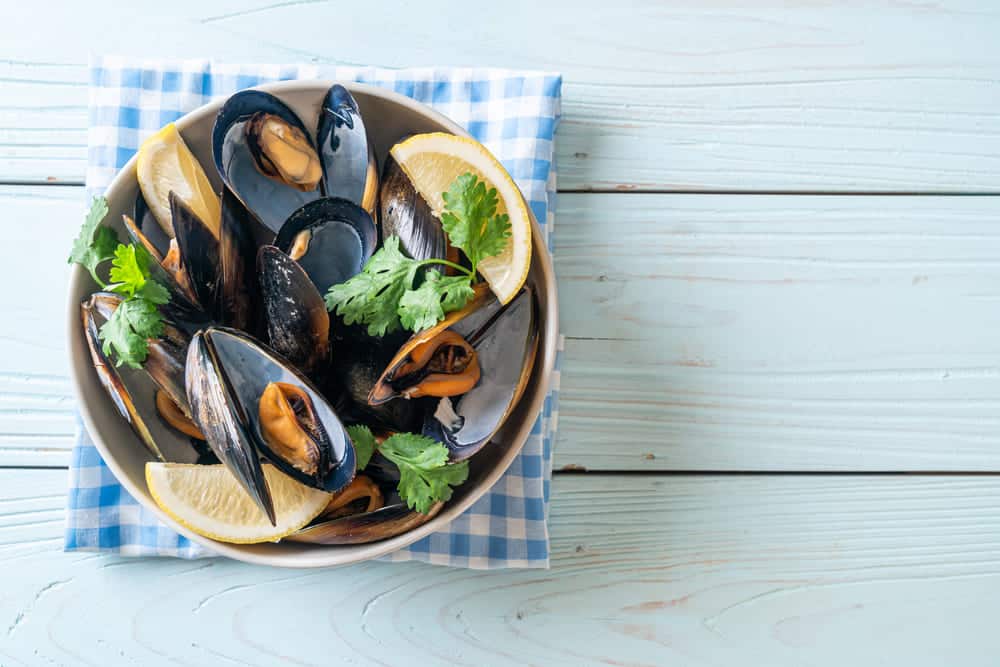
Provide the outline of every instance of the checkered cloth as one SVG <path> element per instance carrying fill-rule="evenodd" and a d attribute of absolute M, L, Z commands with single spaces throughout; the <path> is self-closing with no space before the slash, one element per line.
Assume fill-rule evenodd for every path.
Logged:
<path fill-rule="evenodd" d="M 550 73 L 493 69 L 445 68 L 392 69 L 314 65 L 225 65 L 204 60 L 142 61 L 106 57 L 92 62 L 87 186 L 91 194 L 100 194 L 150 133 L 212 99 L 224 98 L 243 88 L 280 80 L 319 79 L 361 82 L 385 87 L 430 105 L 463 126 L 497 156 L 517 182 L 550 241 L 555 190 L 553 136 L 559 118 L 561 77 Z M 546 526 L 559 381 L 558 369 L 542 412 L 522 452 L 499 483 L 445 529 L 384 558 L 390 561 L 419 560 L 436 564 L 482 569 L 548 566 L 549 544 Z M 136 502 L 115 479 L 81 425 L 70 468 L 66 550 L 106 551 L 127 555 L 196 558 L 214 554 L 172 531 Z"/>

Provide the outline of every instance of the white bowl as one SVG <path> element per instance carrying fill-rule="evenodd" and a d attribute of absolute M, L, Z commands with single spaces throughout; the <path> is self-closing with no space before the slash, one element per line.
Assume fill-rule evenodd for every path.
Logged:
<path fill-rule="evenodd" d="M 151 457 L 120 416 L 99 383 L 86 346 L 80 322 L 79 302 L 97 288 L 85 270 L 76 265 L 71 275 L 67 315 L 71 374 L 76 397 L 85 423 L 105 462 L 129 493 L 173 529 L 221 555 L 248 562 L 287 567 L 320 567 L 344 565 L 371 559 L 393 552 L 441 529 L 470 506 L 502 476 L 521 449 L 542 406 L 555 359 L 558 315 L 555 279 L 550 258 L 543 241 L 537 221 L 533 220 L 533 251 L 531 271 L 528 280 L 538 299 L 540 318 L 539 348 L 531 380 L 521 400 L 491 444 L 471 459 L 470 476 L 439 515 L 414 530 L 380 542 L 348 546 L 322 546 L 285 542 L 270 544 L 240 545 L 218 542 L 187 531 L 160 510 L 151 497 L 145 484 L 144 465 Z M 407 97 L 377 87 L 348 83 L 347 87 L 357 99 L 381 165 L 391 145 L 408 134 L 443 130 L 467 137 L 468 133 L 443 115 Z M 205 105 L 178 120 L 176 125 L 220 192 L 222 188 L 211 157 L 210 137 L 214 119 L 224 100 Z M 259 86 L 283 99 L 303 120 L 307 126 L 314 126 L 323 97 L 332 81 L 292 81 Z M 106 220 L 125 238 L 120 223 L 122 213 L 130 212 L 137 194 L 136 161 L 133 156 L 105 192 L 111 210 Z"/>

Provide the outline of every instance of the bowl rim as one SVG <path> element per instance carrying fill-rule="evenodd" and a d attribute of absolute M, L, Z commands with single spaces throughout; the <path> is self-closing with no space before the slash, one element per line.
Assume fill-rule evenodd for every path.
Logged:
<path fill-rule="evenodd" d="M 540 316 L 547 322 L 535 361 L 539 380 L 543 387 L 534 393 L 529 404 L 524 403 L 528 396 L 522 396 L 515 409 L 527 415 L 514 433 L 509 436 L 513 444 L 478 483 L 459 500 L 449 502 L 438 515 L 416 528 L 389 539 L 361 545 L 312 545 L 307 551 L 284 553 L 258 552 L 247 548 L 258 545 L 240 545 L 216 541 L 197 534 L 182 526 L 147 498 L 148 490 L 133 483 L 127 471 L 118 463 L 97 427 L 91 402 L 108 400 L 103 391 L 98 399 L 85 395 L 81 370 L 90 367 L 89 358 L 80 363 L 72 344 L 67 345 L 72 389 L 87 432 L 118 482 L 144 507 L 171 529 L 218 555 L 253 564 L 292 568 L 312 568 L 344 566 L 377 558 L 399 550 L 430 534 L 441 530 L 489 491 L 504 474 L 521 451 L 542 408 L 550 387 L 559 335 L 557 294 L 553 263 L 538 222 L 528 206 L 532 227 L 532 270 L 540 275 L 535 287 L 544 287 L 544 295 L 539 294 Z M 468 132 L 449 118 L 428 106 L 394 91 L 368 84 L 317 79 L 274 82 L 253 87 L 279 96 L 283 92 L 300 92 L 316 88 L 328 88 L 335 83 L 343 84 L 352 94 L 359 93 L 401 106 L 442 126 L 454 134 L 472 138 Z M 68 287 L 66 330 L 67 342 L 79 333 L 79 301 L 75 296 L 89 276 L 80 265 L 72 265 Z M 229 95 L 209 102 L 185 114 L 175 122 L 180 131 L 215 115 Z M 133 155 L 115 176 L 104 192 L 111 193 L 136 179 L 137 155 Z"/>

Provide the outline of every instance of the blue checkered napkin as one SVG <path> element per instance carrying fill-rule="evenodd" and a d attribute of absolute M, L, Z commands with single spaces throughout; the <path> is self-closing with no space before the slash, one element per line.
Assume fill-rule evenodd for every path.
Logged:
<path fill-rule="evenodd" d="M 100 194 L 150 133 L 212 99 L 226 97 L 241 89 L 279 80 L 320 79 L 361 82 L 385 87 L 432 106 L 466 128 L 498 157 L 519 184 L 550 243 L 555 189 L 553 138 L 560 111 L 561 77 L 549 73 L 492 69 L 446 68 L 391 69 L 309 65 L 226 65 L 203 60 L 169 61 L 139 61 L 106 57 L 92 62 L 87 187 L 91 194 Z M 551 389 L 524 449 L 495 487 L 445 529 L 384 558 L 391 561 L 419 560 L 436 564 L 482 569 L 513 567 L 548 567 L 549 544 L 546 524 L 552 464 L 552 443 L 557 422 L 559 358 Z M 66 550 L 104 551 L 137 556 L 153 555 L 192 558 L 211 556 L 211 552 L 168 529 L 133 499 L 113 477 L 81 424 L 70 467 Z"/>

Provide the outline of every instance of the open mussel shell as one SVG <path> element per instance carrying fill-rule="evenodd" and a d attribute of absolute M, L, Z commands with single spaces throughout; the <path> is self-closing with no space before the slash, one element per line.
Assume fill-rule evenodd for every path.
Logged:
<path fill-rule="evenodd" d="M 200 306 L 196 296 L 186 280 L 181 284 L 174 273 L 164 267 L 164 257 L 152 236 L 145 234 L 154 227 L 159 231 L 159 225 L 154 221 L 140 227 L 133 218 L 123 214 L 123 224 L 131 242 L 143 248 L 151 258 L 149 269 L 152 278 L 167 288 L 171 295 L 171 301 L 162 308 L 167 317 L 190 334 L 206 326 L 211 318 Z"/>
<path fill-rule="evenodd" d="M 81 302 L 81 314 L 85 335 L 93 364 L 101 384 L 114 404 L 117 411 L 125 420 L 149 452 L 160 461 L 166 460 L 145 421 L 136 406 L 135 401 L 117 369 L 104 352 L 99 337 L 99 327 L 95 314 L 95 300 L 103 297 L 99 294 Z"/>
<path fill-rule="evenodd" d="M 168 395 L 182 413 L 189 416 L 189 409 L 184 387 L 184 362 L 188 339 L 187 334 L 170 322 L 165 322 L 164 334 L 158 339 L 148 341 L 148 355 L 142 370 L 116 367 L 105 353 L 98 334 L 101 324 L 109 319 L 122 301 L 121 295 L 107 292 L 97 292 L 80 303 L 85 336 L 93 364 L 100 381 L 120 414 L 127 422 L 143 444 L 157 459 L 181 462 L 194 462 L 198 455 L 189 439 L 176 432 L 170 425 L 155 419 L 146 421 L 142 416 L 156 413 L 154 391 L 159 390 Z"/>
<path fill-rule="evenodd" d="M 413 259 L 420 260 L 435 258 L 457 261 L 457 252 L 450 247 L 440 221 L 422 196 L 417 192 L 409 178 L 390 154 L 385 161 L 380 189 L 380 226 L 382 241 L 393 235 L 397 236 L 405 253 Z"/>
<path fill-rule="evenodd" d="M 457 327 L 477 351 L 482 377 L 473 389 L 456 398 L 441 398 L 436 409 L 426 416 L 423 429 L 424 434 L 443 443 L 449 448 L 451 461 L 461 461 L 473 455 L 489 442 L 515 406 L 524 390 L 532 370 L 537 344 L 537 317 L 533 294 L 530 288 L 525 288 L 509 303 L 498 310 L 496 315 L 484 325 L 474 330 L 468 330 L 478 317 Z"/>
<path fill-rule="evenodd" d="M 323 170 L 325 192 L 327 196 L 347 199 L 374 216 L 378 194 L 378 172 L 375 158 L 357 102 L 346 88 L 339 84 L 334 84 L 327 93 L 322 103 L 317 131 L 317 143 Z"/>
<path fill-rule="evenodd" d="M 225 463 L 273 523 L 273 508 L 258 457 L 263 456 L 283 472 L 303 483 L 330 492 L 337 491 L 351 481 L 355 472 L 355 458 L 353 446 L 345 429 L 327 401 L 298 370 L 273 351 L 242 332 L 223 328 L 210 328 L 194 337 L 190 345 L 186 368 L 187 391 L 194 418 L 218 458 Z M 313 443 L 319 450 L 320 461 L 313 472 L 303 471 L 296 461 L 290 461 L 268 444 L 260 413 L 261 398 L 274 382 L 293 387 L 306 399 L 312 425 Z"/>
<path fill-rule="evenodd" d="M 268 245 L 258 250 L 257 273 L 259 277 L 269 342 L 272 348 L 308 376 L 313 377 L 326 369 L 330 351 L 330 318 L 323 298 L 300 265 L 276 247 Z"/>
<path fill-rule="evenodd" d="M 274 244 L 299 263 L 312 280 L 320 294 L 325 294 L 331 286 L 344 282 L 360 272 L 374 251 L 377 240 L 376 227 L 370 215 L 357 205 L 347 200 L 338 198 L 322 198 L 305 205 L 290 216 L 279 231 Z"/>
<path fill-rule="evenodd" d="M 151 211 L 145 199 L 141 189 L 138 189 L 132 217 L 144 238 L 148 240 L 149 245 L 157 250 L 157 254 L 161 257 L 167 254 L 171 237 L 166 234 Z"/>
<path fill-rule="evenodd" d="M 499 310 L 499 304 L 492 296 L 485 284 L 476 285 L 474 297 L 461 309 L 448 314 L 443 320 L 433 327 L 415 334 L 402 344 L 381 371 L 376 381 L 372 384 L 366 401 L 370 407 L 377 407 L 389 401 L 403 397 L 428 395 L 418 391 L 431 374 L 414 368 L 416 354 L 433 345 L 452 332 L 464 339 L 486 324 Z M 478 359 L 472 363 L 479 367 Z"/>
<path fill-rule="evenodd" d="M 394 492 L 393 497 L 388 499 L 388 504 L 378 510 L 348 516 L 326 521 L 319 521 L 285 538 L 286 541 L 327 545 L 343 545 L 368 543 L 386 539 L 396 536 L 420 526 L 436 516 L 445 505 L 441 502 L 434 504 L 426 515 L 410 509 Z"/>
<path fill-rule="evenodd" d="M 220 110 L 213 129 L 212 140 L 213 155 L 217 170 L 225 184 L 266 227 L 276 233 L 292 212 L 321 195 L 322 168 L 307 129 L 297 115 L 277 97 L 258 90 L 245 90 L 232 95 Z"/>

